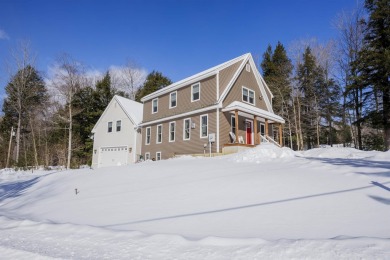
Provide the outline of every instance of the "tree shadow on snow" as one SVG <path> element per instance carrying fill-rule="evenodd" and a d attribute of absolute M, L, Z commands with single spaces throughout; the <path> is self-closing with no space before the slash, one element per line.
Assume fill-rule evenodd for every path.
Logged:
<path fill-rule="evenodd" d="M 3 184 L 0 184 L 0 202 L 8 198 L 14 198 L 19 196 L 23 194 L 25 191 L 27 189 L 36 183 L 40 177 L 35 177 L 35 178 L 28 180 L 20 182 L 16 182 Z"/>
<path fill-rule="evenodd" d="M 390 177 L 390 162 L 388 161 L 375 161 L 364 159 L 359 159 L 337 158 L 327 158 L 309 157 L 305 157 L 306 159 L 318 161 L 338 166 L 349 166 L 359 168 L 373 168 L 387 170 L 389 171 L 373 172 L 368 173 L 366 172 L 356 172 L 354 173 L 370 176 L 374 175 L 384 177 Z"/>
<path fill-rule="evenodd" d="M 375 196 L 369 195 L 369 197 L 381 203 L 388 205 L 390 205 L 390 199 L 377 196 Z"/>
<path fill-rule="evenodd" d="M 375 187 L 376 186 L 390 183 L 390 181 L 386 182 L 374 184 L 372 181 L 372 185 L 355 188 L 336 191 L 316 194 L 286 199 L 267 202 L 246 205 L 228 208 L 219 209 L 199 212 L 198 212 L 160 217 L 153 218 L 135 221 L 103 226 L 106 227 L 119 227 L 117 226 L 136 224 L 151 222 L 165 220 L 203 215 L 239 210 L 249 208 L 251 208 L 268 205 L 288 202 L 306 199 L 337 194 L 342 193 L 351 192 Z M 386 203 L 387 205 L 388 200 L 380 197 L 370 196 L 372 198 L 382 203 Z"/>

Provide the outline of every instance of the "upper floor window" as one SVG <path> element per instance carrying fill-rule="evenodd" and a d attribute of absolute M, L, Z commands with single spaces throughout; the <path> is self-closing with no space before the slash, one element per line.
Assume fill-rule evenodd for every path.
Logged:
<path fill-rule="evenodd" d="M 170 93 L 170 103 L 169 108 L 173 108 L 177 106 L 177 91 Z"/>
<path fill-rule="evenodd" d="M 162 125 L 160 124 L 161 125 L 157 125 L 157 130 L 156 143 L 161 143 L 162 141 Z"/>
<path fill-rule="evenodd" d="M 197 101 L 200 100 L 200 83 L 197 83 L 191 86 L 191 102 Z"/>
<path fill-rule="evenodd" d="M 116 130 L 117 132 L 121 131 L 121 120 L 117 120 L 119 121 L 116 121 Z"/>
<path fill-rule="evenodd" d="M 145 144 L 148 145 L 150 144 L 151 136 L 151 127 L 147 127 L 146 130 L 146 137 Z"/>
<path fill-rule="evenodd" d="M 174 122 L 170 122 L 169 125 L 169 142 L 174 142 L 175 140 L 175 129 L 176 123 Z"/>
<path fill-rule="evenodd" d="M 201 139 L 203 137 L 207 137 L 208 135 L 208 115 L 202 115 L 200 118 L 200 135 Z"/>
<path fill-rule="evenodd" d="M 158 111 L 158 98 L 154 99 L 152 101 L 152 113 L 157 113 Z"/>
<path fill-rule="evenodd" d="M 183 123 L 184 124 L 183 129 L 183 139 L 185 140 L 189 140 L 190 138 L 190 133 L 191 125 L 190 127 L 191 121 L 191 119 L 185 119 Z"/>
<path fill-rule="evenodd" d="M 255 92 L 254 91 L 244 87 L 242 89 L 242 100 L 247 103 L 249 103 L 253 105 L 255 104 L 254 101 Z"/>
<path fill-rule="evenodd" d="M 246 64 L 246 71 L 249 72 L 250 72 L 250 64 Z"/>
<path fill-rule="evenodd" d="M 112 122 L 108 122 L 108 131 L 109 133 L 112 132 L 113 128 L 112 130 Z"/>

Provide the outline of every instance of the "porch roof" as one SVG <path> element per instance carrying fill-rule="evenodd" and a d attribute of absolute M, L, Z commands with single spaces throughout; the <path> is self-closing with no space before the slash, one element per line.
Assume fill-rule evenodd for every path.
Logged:
<path fill-rule="evenodd" d="M 235 101 L 230 104 L 224 108 L 223 107 L 222 112 L 234 111 L 236 110 L 244 112 L 253 115 L 261 117 L 272 120 L 279 123 L 285 123 L 285 120 L 281 117 L 277 115 L 264 110 L 242 102 L 238 101 Z"/>

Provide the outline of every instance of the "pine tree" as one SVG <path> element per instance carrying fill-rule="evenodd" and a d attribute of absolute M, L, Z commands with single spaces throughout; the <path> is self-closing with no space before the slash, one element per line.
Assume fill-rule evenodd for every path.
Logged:
<path fill-rule="evenodd" d="M 7 96 L 3 103 L 3 108 L 4 116 L 0 128 L 4 135 L 2 136 L 9 137 L 11 127 L 13 127 L 21 134 L 33 131 L 31 122 L 38 112 L 42 110 L 41 105 L 45 103 L 48 98 L 47 91 L 42 78 L 34 67 L 27 65 L 27 66 L 15 74 L 5 88 Z M 18 163 L 18 150 L 16 153 L 16 163 Z M 36 150 L 36 146 L 34 144 L 34 149 Z M 36 157 L 36 151 L 35 152 L 35 159 Z M 16 140 L 17 143 L 20 140 Z M 25 165 L 28 162 L 24 162 Z"/>
<path fill-rule="evenodd" d="M 313 148 L 314 140 L 317 139 L 317 145 L 319 138 L 319 133 L 318 129 L 320 117 L 319 116 L 320 112 L 319 107 L 319 95 L 321 91 L 321 81 L 323 82 L 322 76 L 316 63 L 316 59 L 312 53 L 310 47 L 307 47 L 303 56 L 303 62 L 298 65 L 298 69 L 297 78 L 300 90 L 303 94 L 302 103 L 302 129 L 308 149 Z"/>
<path fill-rule="evenodd" d="M 365 7 L 369 13 L 369 17 L 367 27 L 365 34 L 365 40 L 366 48 L 360 53 L 361 57 L 359 62 L 362 73 L 362 77 L 366 84 L 372 87 L 372 92 L 377 111 L 380 115 L 384 132 L 384 141 L 386 150 L 390 149 L 390 77 L 389 79 L 390 71 L 390 0 L 365 0 Z"/>
<path fill-rule="evenodd" d="M 136 101 L 140 102 L 142 98 L 143 97 L 169 85 L 173 82 L 168 78 L 164 76 L 163 76 L 161 72 L 153 71 L 147 76 L 146 80 L 142 86 L 138 89 L 136 94 L 135 97 Z"/>
<path fill-rule="evenodd" d="M 289 102 L 291 98 L 291 89 L 290 80 L 293 67 L 284 47 L 279 41 L 273 53 L 272 51 L 272 47 L 269 45 L 266 51 L 263 55 L 263 60 L 261 64 L 264 79 L 269 87 L 274 96 L 273 101 L 273 108 L 275 113 L 281 115 L 285 119 L 288 131 L 291 139 L 291 124 L 289 114 Z"/>

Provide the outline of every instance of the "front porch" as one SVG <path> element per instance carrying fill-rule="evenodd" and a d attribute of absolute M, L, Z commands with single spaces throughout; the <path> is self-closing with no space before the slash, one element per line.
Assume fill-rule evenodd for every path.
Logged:
<path fill-rule="evenodd" d="M 285 121 L 280 117 L 274 114 L 256 107 L 236 101 L 221 110 L 227 118 L 230 118 L 230 133 L 229 131 L 230 142 L 224 142 L 222 150 L 223 153 L 233 153 L 252 148 L 264 142 L 272 143 L 281 147 L 283 146 L 283 125 Z"/>

